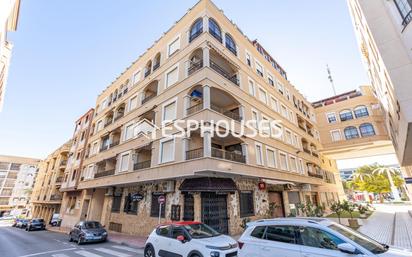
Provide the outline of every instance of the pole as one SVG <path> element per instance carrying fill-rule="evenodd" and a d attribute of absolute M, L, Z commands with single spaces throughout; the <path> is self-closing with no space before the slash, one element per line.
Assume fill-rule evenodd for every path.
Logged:
<path fill-rule="evenodd" d="M 336 94 L 337 96 L 335 87 L 332 76 L 330 69 L 328 65 L 326 65 L 327 68 L 328 78 L 332 86 L 333 92 L 336 97 Z"/>
<path fill-rule="evenodd" d="M 160 224 L 161 220 L 162 205 L 162 203 L 159 203 L 159 215 L 158 224 Z"/>

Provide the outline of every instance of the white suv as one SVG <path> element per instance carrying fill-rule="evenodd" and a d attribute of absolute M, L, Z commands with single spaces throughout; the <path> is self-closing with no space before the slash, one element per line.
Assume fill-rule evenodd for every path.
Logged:
<path fill-rule="evenodd" d="M 164 224 L 157 227 L 149 236 L 145 244 L 144 257 L 169 256 L 196 257 L 237 257 L 238 248 L 237 246 L 237 242 L 228 236 L 220 234 L 210 227 L 200 222 L 175 222 L 177 223 Z"/>
<path fill-rule="evenodd" d="M 248 223 L 245 231 L 238 241 L 239 247 L 239 257 L 271 257 L 275 256 L 290 257 L 315 257 L 319 256 L 324 257 L 373 256 L 386 257 L 392 256 L 395 257 L 407 256 L 412 257 L 412 252 L 408 250 L 396 249 L 380 243 L 362 234 L 327 219 L 317 218 L 278 218 L 280 219 L 262 220 Z"/>

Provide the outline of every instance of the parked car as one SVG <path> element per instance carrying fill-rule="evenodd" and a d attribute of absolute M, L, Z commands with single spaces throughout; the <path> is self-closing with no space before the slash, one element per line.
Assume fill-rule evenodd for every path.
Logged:
<path fill-rule="evenodd" d="M 228 236 L 220 234 L 212 228 L 207 225 L 200 222 L 177 222 L 158 226 L 149 236 L 146 242 L 144 252 L 144 257 L 167 256 L 204 257 L 236 257 L 238 250 L 237 242 L 235 240 Z"/>
<path fill-rule="evenodd" d="M 17 228 L 26 228 L 29 221 L 28 219 L 19 219 L 19 220 L 16 225 Z"/>
<path fill-rule="evenodd" d="M 73 227 L 69 233 L 69 240 L 70 242 L 75 241 L 80 245 L 80 244 L 88 242 L 103 242 L 107 240 L 108 235 L 106 230 L 99 222 L 95 221 L 81 221 Z"/>
<path fill-rule="evenodd" d="M 19 222 L 20 219 L 19 218 L 15 218 L 13 222 L 12 227 L 16 227 L 18 222 Z"/>
<path fill-rule="evenodd" d="M 46 226 L 44 220 L 40 218 L 35 218 L 33 219 L 32 219 L 28 222 L 26 227 L 26 231 L 39 230 L 45 230 L 46 228 Z"/>
<path fill-rule="evenodd" d="M 60 218 L 60 214 L 56 213 L 54 214 L 53 214 L 52 218 L 49 223 L 52 226 L 60 226 L 62 219 Z"/>
<path fill-rule="evenodd" d="M 412 256 L 412 251 L 406 250 L 396 249 L 380 243 L 358 232 L 324 218 L 278 218 L 280 219 L 262 220 L 248 223 L 246 229 L 238 241 L 239 247 L 239 257 L 273 257 L 275 252 L 277 256 L 299 257 L 304 256 L 341 257 L 356 256 L 370 256 L 391 257 Z"/>

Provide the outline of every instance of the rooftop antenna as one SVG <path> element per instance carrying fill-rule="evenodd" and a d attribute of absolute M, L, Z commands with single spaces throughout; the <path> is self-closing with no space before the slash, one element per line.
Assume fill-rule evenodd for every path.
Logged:
<path fill-rule="evenodd" d="M 332 86 L 333 91 L 335 96 L 337 95 L 336 92 L 336 91 L 333 80 L 330 69 L 328 65 L 328 64 L 326 65 L 328 76 L 328 78 Z"/>

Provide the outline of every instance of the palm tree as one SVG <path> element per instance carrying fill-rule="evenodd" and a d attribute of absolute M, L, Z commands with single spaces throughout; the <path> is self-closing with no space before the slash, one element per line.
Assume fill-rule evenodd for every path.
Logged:
<path fill-rule="evenodd" d="M 392 193 L 396 201 L 400 201 L 400 197 L 398 189 L 395 185 L 393 181 L 392 175 L 396 175 L 400 173 L 398 168 L 384 166 L 382 165 L 380 166 L 379 166 L 372 171 L 373 174 L 384 175 L 386 175 L 388 178 L 390 185 Z"/>

